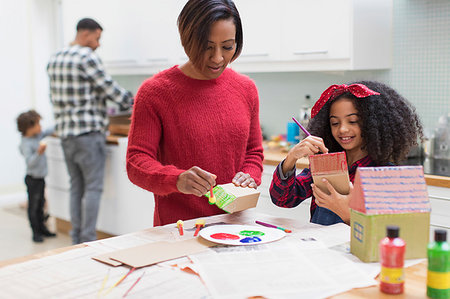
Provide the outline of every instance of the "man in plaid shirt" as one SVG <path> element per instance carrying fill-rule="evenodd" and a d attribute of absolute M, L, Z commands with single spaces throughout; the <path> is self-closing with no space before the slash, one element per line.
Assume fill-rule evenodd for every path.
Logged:
<path fill-rule="evenodd" d="M 70 208 L 72 228 L 71 234 L 73 244 L 96 240 L 96 224 L 100 200 L 103 189 L 104 170 L 106 155 L 105 132 L 108 121 L 107 116 L 106 101 L 110 100 L 118 104 L 123 111 L 131 108 L 133 101 L 132 94 L 121 87 L 106 74 L 100 59 L 94 51 L 98 47 L 102 31 L 102 27 L 93 19 L 81 19 L 77 25 L 77 33 L 74 42 L 51 57 L 47 70 L 49 76 L 51 101 L 53 105 L 56 125 L 55 132 L 61 139 L 67 168 L 70 176 Z"/>

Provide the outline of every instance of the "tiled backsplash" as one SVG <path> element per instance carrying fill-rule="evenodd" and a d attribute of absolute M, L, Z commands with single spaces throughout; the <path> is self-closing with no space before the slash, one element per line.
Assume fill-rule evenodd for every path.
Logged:
<path fill-rule="evenodd" d="M 286 132 L 286 122 L 290 120 L 292 116 L 297 116 L 307 94 L 311 95 L 310 106 L 329 85 L 349 82 L 364 79 L 381 81 L 390 85 L 410 101 L 417 109 L 426 128 L 432 129 L 436 126 L 438 117 L 450 112 L 450 0 L 395 0 L 393 14 L 393 68 L 389 70 L 377 71 L 316 72 L 268 73 L 252 73 L 248 74 L 256 83 L 259 90 L 261 105 L 260 113 L 262 126 L 267 136 Z M 121 85 L 135 92 L 146 76 L 115 76 Z"/>

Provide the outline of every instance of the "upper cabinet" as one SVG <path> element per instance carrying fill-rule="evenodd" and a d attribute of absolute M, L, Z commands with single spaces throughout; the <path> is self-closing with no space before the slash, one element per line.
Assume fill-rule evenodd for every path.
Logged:
<path fill-rule="evenodd" d="M 62 0 L 60 9 L 62 28 L 62 46 L 70 43 L 75 36 L 77 22 L 82 18 L 89 17 L 98 21 L 103 28 L 100 46 L 97 51 L 108 71 L 113 74 L 144 74 L 155 73 L 172 65 L 188 59 L 181 45 L 177 27 L 177 17 L 187 0 L 66 0 Z"/>
<path fill-rule="evenodd" d="M 234 0 L 241 16 L 244 34 L 244 42 L 242 54 L 231 66 L 235 69 L 242 72 L 324 71 L 375 69 L 391 68 L 392 20 L 392 0 Z M 91 17 L 99 21 L 104 29 L 101 41 L 101 46 L 97 51 L 111 74 L 152 74 L 176 64 L 182 64 L 188 59 L 181 45 L 177 27 L 177 17 L 187 0 L 61 0 L 62 42 L 67 44 L 74 39 L 76 22 L 83 17 Z"/>
<path fill-rule="evenodd" d="M 249 9 L 251 0 L 235 0 L 236 5 L 240 11 L 244 26 L 244 41 L 252 46 L 257 40 L 261 45 L 261 49 L 265 49 L 267 54 L 258 60 L 251 61 L 239 58 L 232 64 L 236 70 L 246 72 L 321 71 L 385 69 L 392 67 L 392 0 L 279 0 L 255 1 L 253 9 Z"/>

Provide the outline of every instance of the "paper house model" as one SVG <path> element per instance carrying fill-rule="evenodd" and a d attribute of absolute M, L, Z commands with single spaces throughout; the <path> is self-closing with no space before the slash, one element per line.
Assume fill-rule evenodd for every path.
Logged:
<path fill-rule="evenodd" d="M 328 180 L 335 189 L 335 190 L 341 194 L 349 194 L 349 178 L 348 169 L 345 152 L 336 152 L 332 153 L 313 155 L 309 156 L 310 168 L 313 179 L 314 184 L 324 192 L 330 195 L 330 193 L 326 185 L 322 180 L 324 178 Z"/>
<path fill-rule="evenodd" d="M 379 261 L 379 241 L 386 236 L 386 225 L 397 225 L 400 229 L 400 238 L 406 241 L 405 259 L 420 258 L 425 258 L 429 234 L 430 216 L 431 208 L 429 200 L 422 166 L 397 166 L 393 167 L 361 167 L 357 169 L 354 182 L 354 189 L 350 197 L 351 219 L 351 252 L 364 262 Z"/>
<path fill-rule="evenodd" d="M 221 209 L 229 213 L 237 212 L 251 208 L 256 207 L 259 198 L 260 192 L 253 188 L 245 187 L 240 187 L 236 186 L 232 183 L 227 184 L 218 185 L 213 188 L 213 192 L 216 199 L 216 205 Z M 207 193 L 206 195 L 209 199 L 210 195 L 211 194 Z"/>

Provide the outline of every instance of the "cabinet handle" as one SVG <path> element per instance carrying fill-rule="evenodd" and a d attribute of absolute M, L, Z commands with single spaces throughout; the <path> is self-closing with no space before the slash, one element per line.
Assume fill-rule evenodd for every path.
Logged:
<path fill-rule="evenodd" d="M 316 51 L 301 51 L 293 52 L 294 55 L 303 55 L 320 54 L 327 54 L 328 52 L 328 50 L 318 50 Z"/>
<path fill-rule="evenodd" d="M 130 64 L 134 64 L 138 61 L 134 60 L 108 60 L 110 61 L 105 61 L 105 64 L 114 65 L 114 64 L 117 65 Z"/>
<path fill-rule="evenodd" d="M 437 196 L 434 195 L 430 195 L 429 198 L 440 200 L 450 201 L 450 199 L 445 197 Z"/>
<path fill-rule="evenodd" d="M 138 62 L 135 60 L 131 60 L 132 59 L 128 60 L 111 60 L 105 61 L 105 63 L 112 64 L 127 64 L 134 63 Z"/>
<path fill-rule="evenodd" d="M 170 60 L 167 58 L 150 58 L 145 61 L 150 62 L 154 62 L 152 63 L 161 62 L 167 62 Z"/>
<path fill-rule="evenodd" d="M 267 53 L 256 53 L 254 54 L 243 54 L 239 56 L 243 58 L 248 57 L 266 57 L 270 55 Z"/>

